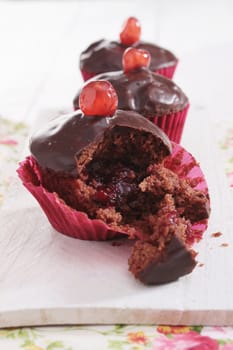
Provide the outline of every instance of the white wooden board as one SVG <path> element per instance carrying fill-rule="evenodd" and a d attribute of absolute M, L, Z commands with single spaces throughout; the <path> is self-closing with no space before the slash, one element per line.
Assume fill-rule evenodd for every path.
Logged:
<path fill-rule="evenodd" d="M 131 245 L 127 243 L 120 246 L 112 246 L 112 242 L 88 242 L 72 239 L 59 234 L 51 227 L 43 213 L 35 201 L 17 180 L 0 215 L 0 327 L 31 325 L 66 324 L 83 323 L 91 324 L 122 323 L 142 323 L 178 324 L 233 325 L 233 260 L 232 256 L 233 236 L 233 207 L 222 166 L 208 121 L 203 118 L 203 111 L 192 110 L 185 133 L 184 142 L 186 146 L 199 160 L 208 180 L 212 206 L 212 212 L 208 230 L 203 239 L 196 247 L 199 252 L 198 261 L 204 265 L 195 269 L 193 273 L 173 283 L 161 286 L 147 287 L 137 282 L 127 270 L 127 261 Z M 218 238 L 211 237 L 212 232 L 221 231 L 223 235 Z M 193 138 L 193 130 L 196 130 L 201 121 L 202 127 Z M 229 247 L 222 247 L 221 243 L 228 243 Z"/>
<path fill-rule="evenodd" d="M 211 119 L 219 121 L 226 118 L 232 119 L 231 89 L 233 74 L 231 62 L 233 58 L 231 20 L 232 6 L 226 1 L 219 1 L 214 7 L 212 1 L 195 1 L 191 9 L 185 2 L 178 8 L 175 4 L 173 11 L 167 11 L 167 5 L 173 6 L 169 0 L 161 3 L 153 12 L 150 6 L 142 8 L 138 5 L 132 14 L 131 2 L 127 1 L 123 11 L 116 1 L 114 6 L 109 3 L 104 11 L 98 11 L 99 4 L 93 2 L 91 7 L 84 3 L 73 4 L 64 11 L 64 6 L 59 8 L 58 25 L 54 29 L 54 36 L 47 40 L 48 30 L 51 26 L 50 13 L 57 14 L 52 5 L 46 10 L 38 3 L 29 22 L 22 20 L 25 10 L 21 3 L 14 11 L 14 24 L 19 19 L 19 37 L 23 38 L 23 49 L 18 50 L 20 61 L 27 64 L 12 65 L 11 72 L 6 71 L 4 63 L 0 68 L 4 83 L 1 88 L 2 103 L 1 112 L 32 122 L 40 107 L 70 103 L 81 81 L 77 69 L 78 52 L 95 39 L 100 37 L 109 30 L 109 38 L 114 38 L 123 17 L 134 14 L 142 19 L 144 36 L 148 40 L 154 40 L 178 53 L 180 62 L 175 79 L 189 96 L 192 107 L 188 116 L 183 140 L 184 144 L 199 160 L 208 180 L 212 206 L 212 212 L 208 230 L 198 247 L 198 260 L 205 265 L 196 268 L 192 274 L 170 284 L 156 287 L 146 287 L 137 282 L 126 269 L 130 246 L 126 244 L 115 248 L 110 242 L 84 242 L 65 237 L 53 230 L 44 215 L 34 200 L 17 181 L 1 213 L 0 220 L 0 327 L 31 325 L 86 323 L 142 323 L 233 325 L 233 259 L 232 255 L 233 239 L 233 207 L 211 126 Z M 4 30 L 3 62 L 9 62 L 15 49 Z M 47 13 L 44 29 L 45 35 L 41 37 L 41 24 L 38 9 L 43 15 Z M 224 234 L 219 238 L 211 238 L 211 233 L 220 231 Z M 96 23 L 97 18 L 98 23 L 94 32 L 88 22 Z M 220 17 L 224 18 L 221 26 L 215 26 Z M 66 30 L 61 28 L 61 23 L 67 22 Z M 8 12 L 1 11 L 4 18 L 8 18 Z M 105 18 L 111 18 L 111 26 L 106 22 Z M 221 247 L 221 243 L 228 243 L 229 247 Z M 38 38 L 42 41 L 35 40 L 35 27 Z M 35 127 L 43 122 L 40 117 Z M 20 95 L 16 90 L 20 83 Z M 188 30 L 184 31 L 184 20 Z M 66 17 L 70 12 L 70 22 Z M 31 38 L 29 27 L 33 29 Z M 49 78 L 45 84 L 47 71 Z"/>

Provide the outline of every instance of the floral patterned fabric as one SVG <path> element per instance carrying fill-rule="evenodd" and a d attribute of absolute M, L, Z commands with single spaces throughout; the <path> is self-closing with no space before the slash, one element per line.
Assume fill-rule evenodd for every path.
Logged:
<path fill-rule="evenodd" d="M 21 153 L 25 143 L 25 139 L 28 133 L 28 127 L 24 124 L 20 122 L 18 123 L 14 123 L 7 119 L 0 117 L 0 207 L 3 202 L 3 200 L 9 186 L 15 175 L 15 170 L 17 166 Z"/>
<path fill-rule="evenodd" d="M 231 123 L 225 123 L 223 128 L 223 126 L 219 124 L 216 125 L 216 130 L 217 128 L 219 137 L 218 135 L 219 144 L 222 156 L 224 161 L 225 169 L 229 183 L 232 192 L 233 190 L 233 124 Z"/>
<path fill-rule="evenodd" d="M 131 326 L 116 325 L 114 326 L 84 326 L 62 327 L 42 327 L 11 329 L 6 329 L 0 330 L 0 350 L 15 350 L 19 349 L 30 350 L 141 350 L 145 349 L 158 350 L 226 350 L 233 350 L 233 327 L 213 327 L 197 326 L 193 327 L 181 326 L 139 326 L 135 325 Z M 6 119 L 0 117 L 0 207 L 3 202 L 9 186 L 15 175 L 15 170 L 23 148 L 28 131 L 28 127 L 22 123 L 14 123 Z M 233 125 L 229 125 L 222 132 L 219 141 L 219 150 L 224 160 L 226 172 L 229 182 L 230 187 L 233 192 Z"/>
<path fill-rule="evenodd" d="M 97 326 L 55 327 L 21 328 L 20 329 L 0 330 L 0 349 L 5 350 L 14 350 L 18 349 L 31 350 L 128 350 L 142 350 L 146 349 L 157 350 L 233 350 L 233 327 L 211 327 L 159 326 L 139 326 L 135 325 L 131 326 L 115 325 L 117 326 Z"/>

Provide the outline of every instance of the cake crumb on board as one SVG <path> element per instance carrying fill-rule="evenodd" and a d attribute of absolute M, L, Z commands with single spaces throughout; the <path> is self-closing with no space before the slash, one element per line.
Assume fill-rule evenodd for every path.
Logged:
<path fill-rule="evenodd" d="M 212 237 L 217 238 L 223 235 L 221 232 L 214 232 L 216 233 L 212 233 L 211 236 Z"/>
<path fill-rule="evenodd" d="M 224 247 L 228 247 L 230 245 L 227 243 L 223 243 L 219 246 Z"/>

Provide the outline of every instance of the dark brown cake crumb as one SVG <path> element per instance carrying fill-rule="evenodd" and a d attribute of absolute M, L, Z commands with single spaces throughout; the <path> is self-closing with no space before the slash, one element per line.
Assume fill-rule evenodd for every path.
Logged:
<path fill-rule="evenodd" d="M 204 263 L 200 263 L 199 262 L 198 267 L 203 267 L 204 265 Z"/>
<path fill-rule="evenodd" d="M 149 167 L 148 171 L 151 172 L 151 176 L 143 181 L 140 185 L 140 187 L 143 192 L 148 191 L 152 192 L 156 196 L 164 196 L 166 192 L 173 195 L 175 199 L 176 207 L 180 215 L 188 218 L 191 222 L 195 222 L 209 217 L 209 212 L 210 210 L 208 201 L 206 200 L 206 196 L 200 191 L 195 190 L 184 180 L 180 180 L 177 175 L 170 170 L 165 168 L 161 165 L 154 165 Z"/>
<path fill-rule="evenodd" d="M 113 243 L 112 241 L 112 246 L 117 247 L 124 245 L 123 244 L 123 242 L 118 241 L 114 241 Z"/>
<path fill-rule="evenodd" d="M 227 243 L 223 243 L 219 246 L 224 247 L 228 247 L 230 245 Z"/>
<path fill-rule="evenodd" d="M 221 232 L 214 232 L 216 233 L 212 233 L 211 236 L 212 237 L 217 238 L 223 235 L 222 234 Z"/>

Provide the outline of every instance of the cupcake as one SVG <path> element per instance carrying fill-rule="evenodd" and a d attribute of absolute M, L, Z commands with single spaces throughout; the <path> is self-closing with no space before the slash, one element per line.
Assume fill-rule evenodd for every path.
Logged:
<path fill-rule="evenodd" d="M 176 68 L 178 61 L 174 54 L 167 50 L 151 43 L 148 43 L 140 40 L 141 28 L 138 20 L 130 16 L 124 25 L 120 35 L 120 41 L 116 41 L 100 40 L 91 44 L 86 50 L 81 53 L 80 60 L 80 68 L 84 81 L 85 81 L 98 74 L 113 71 L 117 71 L 121 70 L 122 58 L 124 52 L 127 47 L 132 46 L 138 49 L 141 49 L 149 51 L 151 55 L 150 69 L 155 72 L 170 78 L 172 78 Z"/>
<path fill-rule="evenodd" d="M 118 95 L 118 108 L 124 110 L 130 110 L 138 112 L 158 126 L 166 133 L 170 140 L 180 144 L 180 142 L 183 130 L 189 105 L 188 99 L 184 93 L 173 81 L 153 72 L 149 68 L 151 56 L 148 51 L 132 48 L 128 48 L 123 55 L 122 61 L 123 71 L 111 72 L 100 74 L 90 80 L 107 80 L 113 85 Z M 79 109 L 79 91 L 73 102 L 75 110 Z"/>
<path fill-rule="evenodd" d="M 145 284 L 157 284 L 169 282 L 191 272 L 196 265 L 195 254 L 192 248 L 193 242 L 197 241 L 206 227 L 209 214 L 209 203 L 207 187 L 202 172 L 193 157 L 180 146 L 170 142 L 166 135 L 156 126 L 138 113 L 131 111 L 116 110 L 117 104 L 117 95 L 111 84 L 106 81 L 96 81 L 85 85 L 80 96 L 80 110 L 68 115 L 59 116 L 33 135 L 30 142 L 31 155 L 19 165 L 18 173 L 25 187 L 30 191 L 40 204 L 52 226 L 59 232 L 75 238 L 93 240 L 104 240 L 122 235 L 135 240 L 129 260 L 129 269 L 135 277 Z"/>

